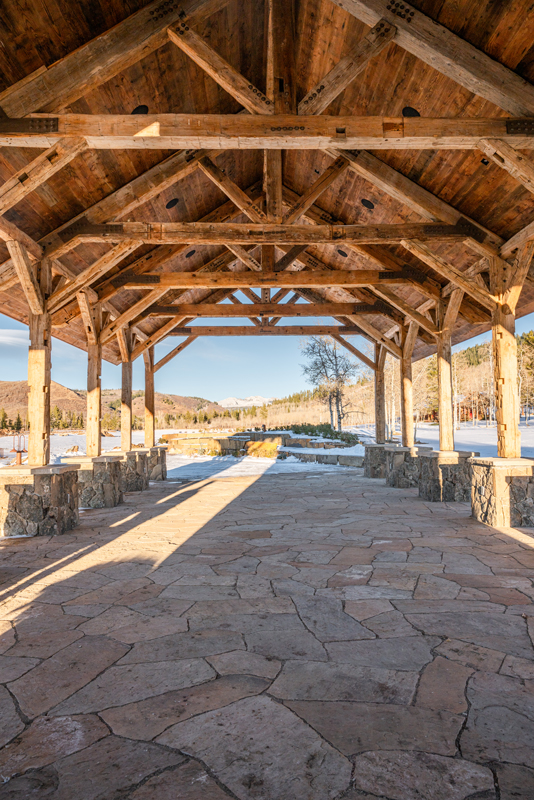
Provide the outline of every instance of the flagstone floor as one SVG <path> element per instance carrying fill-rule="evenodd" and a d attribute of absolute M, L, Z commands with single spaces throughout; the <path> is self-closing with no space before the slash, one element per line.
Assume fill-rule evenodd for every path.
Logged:
<path fill-rule="evenodd" d="M 233 478 L 153 485 L 146 493 L 127 495 L 125 504 L 113 510 L 83 512 L 81 526 L 64 537 L 4 541 L 0 545 L 0 800 L 225 800 L 328 800 L 370 798 L 397 800 L 532 800 L 534 796 L 534 589 L 534 535 L 527 531 L 487 529 L 470 518 L 467 504 L 426 504 L 411 490 L 386 489 L 382 481 L 365 480 L 357 470 Z"/>

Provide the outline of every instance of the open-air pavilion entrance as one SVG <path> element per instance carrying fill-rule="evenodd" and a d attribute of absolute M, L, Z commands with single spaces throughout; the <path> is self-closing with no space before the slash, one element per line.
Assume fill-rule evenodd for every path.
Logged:
<path fill-rule="evenodd" d="M 3 713 L 0 798 L 149 798 L 299 800 L 382 798 L 393 800 L 507 800 L 534 797 L 532 599 L 534 462 L 521 458 L 515 320 L 534 311 L 534 166 L 533 20 L 528 3 L 418 2 L 415 6 L 387 0 L 131 0 L 58 2 L 4 0 L 0 106 L 0 312 L 30 327 L 28 465 L 0 469 L 2 548 L 0 697 Z M 377 443 L 367 448 L 364 474 L 349 469 L 165 484 L 165 451 L 155 442 L 154 389 L 156 372 L 203 336 L 329 335 L 374 370 Z M 482 458 L 455 451 L 451 380 L 451 346 L 492 330 L 499 458 Z M 54 337 L 87 352 L 86 456 L 50 465 L 50 387 Z M 413 436 L 412 362 L 437 353 L 440 440 L 438 452 L 418 449 Z M 106 456 L 101 449 L 101 360 L 122 365 L 121 453 Z M 398 359 L 401 378 L 402 446 L 386 443 L 384 365 L 387 353 Z M 142 357 L 145 370 L 145 448 L 132 449 L 132 364 Z M 168 337 L 181 337 L 174 350 L 158 360 L 154 348 Z M 346 338 L 356 334 L 374 345 L 371 358 Z"/>

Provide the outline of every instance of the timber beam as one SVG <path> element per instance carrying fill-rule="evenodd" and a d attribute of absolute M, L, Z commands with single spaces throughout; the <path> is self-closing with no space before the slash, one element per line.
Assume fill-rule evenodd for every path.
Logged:
<path fill-rule="evenodd" d="M 254 336 L 269 335 L 286 336 L 290 335 L 299 336 L 311 336 L 340 334 L 347 335 L 360 335 L 360 329 L 355 326 L 332 325 L 328 326 L 302 326 L 298 325 L 281 327 L 268 325 L 258 327 L 254 326 L 196 326 L 176 327 L 167 335 L 178 336 Z"/>
<path fill-rule="evenodd" d="M 101 241 L 118 243 L 126 239 L 147 244 L 280 244 L 333 244 L 340 245 L 344 243 L 363 244 L 401 243 L 404 239 L 463 241 L 468 237 L 479 239 L 485 238 L 483 233 L 467 220 L 462 219 L 454 225 L 438 223 L 414 223 L 365 225 L 319 224 L 314 226 L 270 223 L 214 223 L 192 222 L 177 223 L 141 222 L 73 225 L 63 232 L 62 236 L 70 248 L 81 242 Z M 55 252 L 54 243 L 45 241 L 45 255 L 51 255 L 51 251 Z"/>
<path fill-rule="evenodd" d="M 262 149 L 325 149 L 333 147 L 339 150 L 368 149 L 418 149 L 477 149 L 481 139 L 500 139 L 515 149 L 530 149 L 534 147 L 533 124 L 531 119 L 477 118 L 436 119 L 432 118 L 332 116 L 300 116 L 292 114 L 266 115 L 235 114 L 231 115 L 188 114 L 106 115 L 65 114 L 56 116 L 41 115 L 23 119 L 0 119 L 0 145 L 8 147 L 29 147 L 48 148 L 64 137 L 83 137 L 92 149 L 172 149 L 197 150 L 206 148 L 219 150 Z"/>
<path fill-rule="evenodd" d="M 191 316 L 213 318 L 262 316 L 299 317 L 322 317 L 365 313 L 378 314 L 390 314 L 390 309 L 386 304 L 379 301 L 375 303 L 324 303 L 320 304 L 296 303 L 277 304 L 271 303 L 242 303 L 238 301 L 236 305 L 203 303 L 195 304 L 157 305 L 149 307 L 147 311 L 147 316 Z"/>
<path fill-rule="evenodd" d="M 405 276 L 403 271 L 393 272 L 374 270 L 322 270 L 285 271 L 281 272 L 238 272 L 224 271 L 213 273 L 168 273 L 160 274 L 124 275 L 114 281 L 115 285 L 132 289 L 145 289 L 160 286 L 168 289 L 213 288 L 229 288 L 234 289 L 262 287 L 267 288 L 320 287 L 328 288 L 333 286 L 362 287 L 382 284 L 404 284 L 413 285 L 413 281 Z"/>

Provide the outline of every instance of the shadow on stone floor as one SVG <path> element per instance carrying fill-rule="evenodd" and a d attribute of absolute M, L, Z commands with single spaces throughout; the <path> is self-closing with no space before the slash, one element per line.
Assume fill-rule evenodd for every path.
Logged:
<path fill-rule="evenodd" d="M 124 506 L 84 513 L 80 527 L 66 537 L 3 542 L 0 596 L 0 776 L 0 798 L 167 799 L 314 800 L 379 797 L 394 800 L 518 799 L 534 797 L 534 652 L 531 641 L 534 558 L 527 534 L 491 530 L 469 518 L 467 506 L 423 504 L 412 491 L 397 490 L 352 475 L 323 473 L 195 481 L 154 486 L 146 493 L 128 495 Z"/>

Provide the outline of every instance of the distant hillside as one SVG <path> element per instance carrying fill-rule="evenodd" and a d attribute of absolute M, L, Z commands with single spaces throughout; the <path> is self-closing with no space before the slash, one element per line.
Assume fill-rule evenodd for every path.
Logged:
<path fill-rule="evenodd" d="M 27 381 L 0 381 L 0 409 L 4 409 L 8 417 L 14 420 L 19 412 L 24 421 L 27 417 L 28 387 Z M 51 385 L 51 406 L 57 406 L 66 412 L 72 412 L 76 414 L 84 414 L 86 407 L 86 397 L 53 381 Z"/>
<path fill-rule="evenodd" d="M 199 411 L 224 413 L 224 408 L 203 398 L 181 396 L 155 392 L 155 406 L 156 416 L 163 419 L 167 414 L 176 415 L 189 413 L 194 414 Z M 27 417 L 28 387 L 27 381 L 0 381 L 0 410 L 4 409 L 8 418 L 14 420 L 19 412 L 24 421 Z M 72 390 L 52 381 L 51 388 L 51 404 L 52 410 L 56 405 L 64 414 L 85 415 L 86 411 L 86 392 L 81 390 Z M 102 390 L 102 415 L 110 417 L 120 411 L 121 395 L 120 389 Z M 138 390 L 133 392 L 133 412 L 136 417 L 144 418 L 144 391 Z"/>

